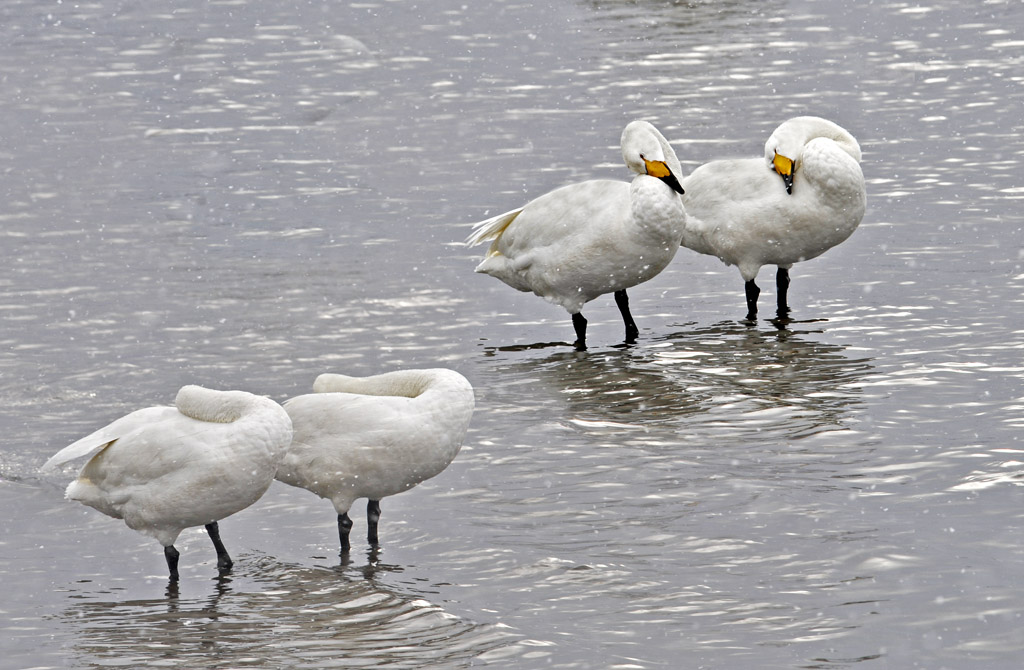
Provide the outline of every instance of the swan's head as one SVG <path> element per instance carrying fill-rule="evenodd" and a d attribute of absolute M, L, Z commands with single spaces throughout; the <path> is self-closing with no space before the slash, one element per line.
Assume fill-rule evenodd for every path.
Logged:
<path fill-rule="evenodd" d="M 670 144 L 653 125 L 645 121 L 633 121 L 626 126 L 621 136 L 621 146 L 624 162 L 636 174 L 647 175 L 660 179 L 680 195 L 684 192 L 677 175 L 681 174 L 681 166 Z"/>
<path fill-rule="evenodd" d="M 765 158 L 767 165 L 781 177 L 788 193 L 792 194 L 794 176 L 799 168 L 800 156 L 806 144 L 815 138 L 824 138 L 832 140 L 858 162 L 862 159 L 859 145 L 853 136 L 837 124 L 819 117 L 804 116 L 790 119 L 781 124 L 771 135 L 765 145 Z"/>

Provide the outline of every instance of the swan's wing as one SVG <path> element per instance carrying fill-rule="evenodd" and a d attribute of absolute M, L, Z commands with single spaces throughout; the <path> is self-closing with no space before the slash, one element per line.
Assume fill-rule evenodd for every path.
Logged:
<path fill-rule="evenodd" d="M 742 220 L 763 215 L 765 209 L 786 201 L 787 194 L 783 180 L 759 159 L 714 160 L 697 168 L 681 182 L 686 192 L 682 197 L 687 214 L 706 221 L 711 220 L 720 222 Z"/>
<path fill-rule="evenodd" d="M 607 244 L 608 235 L 630 218 L 630 183 L 614 180 L 592 180 L 568 185 L 541 196 L 526 205 L 497 242 L 502 254 L 513 258 L 540 253 L 545 249 L 551 249 L 552 254 L 561 256 L 585 248 L 594 243 Z"/>
<path fill-rule="evenodd" d="M 54 469 L 73 460 L 88 456 L 92 457 L 114 442 L 143 428 L 173 415 L 179 414 L 177 409 L 173 407 L 153 407 L 135 411 L 118 419 L 106 426 L 62 449 L 51 457 L 42 467 L 43 471 Z"/>
<path fill-rule="evenodd" d="M 602 179 L 584 181 L 563 186 L 538 197 L 522 207 L 474 224 L 473 234 L 467 239 L 466 244 L 471 246 L 487 240 L 494 240 L 496 246 L 500 241 L 504 254 L 507 246 L 536 248 L 559 242 L 590 228 L 595 221 L 609 218 L 609 210 L 616 211 L 616 218 L 621 219 L 629 210 L 629 182 Z"/>
<path fill-rule="evenodd" d="M 681 244 L 692 250 L 717 257 L 728 265 L 737 265 L 745 277 L 766 262 L 778 231 L 771 228 L 779 222 L 790 222 L 795 198 L 787 193 L 783 180 L 760 159 L 714 160 L 697 168 L 682 182 L 686 193 L 681 197 L 688 217 Z"/>
<path fill-rule="evenodd" d="M 472 232 L 465 241 L 465 246 L 474 246 L 479 244 L 484 241 L 497 239 L 512 221 L 523 211 L 524 207 L 521 207 L 474 224 Z"/>

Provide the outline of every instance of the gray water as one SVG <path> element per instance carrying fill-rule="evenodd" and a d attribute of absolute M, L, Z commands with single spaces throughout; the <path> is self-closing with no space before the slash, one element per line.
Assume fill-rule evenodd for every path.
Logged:
<path fill-rule="evenodd" d="M 1024 653 L 1024 317 L 1024 131 L 1024 6 L 1017 2 L 691 2 L 293 2 L 96 0 L 88 3 L 11 0 L 0 5 L 0 239 L 0 436 L 0 666 L 14 668 L 187 667 L 193 668 L 460 667 L 661 668 L 1012 668 Z M 251 390 L 281 400 L 306 391 L 321 371 L 357 374 L 441 365 L 460 370 L 476 387 L 478 405 L 463 452 L 444 474 L 383 503 L 380 553 L 361 549 L 341 563 L 330 503 L 276 483 L 260 503 L 220 523 L 236 568 L 218 579 L 212 547 L 201 529 L 183 532 L 180 586 L 170 586 L 159 545 L 90 509 L 61 499 L 73 471 L 42 475 L 38 468 L 54 451 L 133 408 L 168 403 L 182 383 Z M 717 157 L 759 155 L 766 136 L 784 118 L 808 112 L 835 119 L 862 142 L 870 204 L 851 240 L 792 271 L 793 322 L 781 328 L 767 319 L 774 297 L 770 271 L 762 273 L 764 320 L 747 325 L 737 271 L 683 249 L 665 273 L 630 292 L 641 340 L 623 349 L 621 323 L 610 297 L 588 304 L 590 352 L 574 353 L 565 311 L 471 271 L 483 251 L 460 246 L 471 224 L 569 182 L 595 177 L 629 179 L 616 147 L 622 126 L 636 117 L 651 120 L 669 137 L 686 169 Z"/>

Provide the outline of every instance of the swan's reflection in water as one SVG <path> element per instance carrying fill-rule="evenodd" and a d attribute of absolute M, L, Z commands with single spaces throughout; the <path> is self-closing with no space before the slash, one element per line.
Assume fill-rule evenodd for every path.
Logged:
<path fill-rule="evenodd" d="M 478 409 L 472 429 L 475 449 L 464 456 L 466 463 L 475 459 L 502 476 L 486 493 L 474 492 L 474 514 L 489 517 L 485 524 L 498 528 L 512 506 L 523 519 L 559 528 L 557 535 L 544 539 L 550 553 L 590 550 L 602 542 L 618 547 L 646 547 L 649 538 L 660 535 L 678 540 L 706 532 L 695 527 L 705 517 L 737 512 L 764 514 L 805 514 L 824 491 L 850 495 L 859 472 L 871 461 L 877 442 L 862 400 L 861 387 L 874 362 L 830 341 L 825 322 L 789 323 L 784 329 L 770 323 L 722 322 L 704 326 L 688 326 L 628 348 L 597 349 L 579 353 L 565 349 L 491 350 L 479 359 Z"/>
<path fill-rule="evenodd" d="M 90 667 L 142 667 L 160 665 L 195 668 L 260 667 L 316 668 L 339 667 L 424 667 L 434 665 L 469 665 L 475 660 L 492 660 L 517 655 L 515 636 L 499 626 L 464 621 L 417 595 L 415 585 L 404 591 L 384 586 L 378 576 L 402 572 L 402 566 L 384 564 L 373 554 L 366 565 L 343 564 L 331 567 L 306 567 L 277 562 L 268 556 L 249 555 L 227 576 L 216 579 L 206 596 L 186 597 L 184 591 L 195 591 L 195 584 L 169 584 L 164 598 L 115 601 L 96 600 L 98 594 L 78 593 L 62 618 L 76 630 L 76 656 Z"/>
<path fill-rule="evenodd" d="M 488 349 L 493 374 L 503 382 L 494 389 L 502 401 L 512 404 L 537 403 L 583 427 L 608 423 L 647 429 L 685 424 L 688 430 L 714 429 L 719 436 L 732 432 L 757 432 L 760 438 L 794 439 L 841 428 L 860 401 L 858 383 L 872 368 L 870 359 L 850 356 L 843 346 L 822 341 L 822 322 L 791 322 L 759 327 L 730 321 L 684 330 L 644 342 L 635 347 L 578 353 L 561 350 L 538 359 L 532 347 Z M 533 393 L 520 393 L 525 384 Z"/>

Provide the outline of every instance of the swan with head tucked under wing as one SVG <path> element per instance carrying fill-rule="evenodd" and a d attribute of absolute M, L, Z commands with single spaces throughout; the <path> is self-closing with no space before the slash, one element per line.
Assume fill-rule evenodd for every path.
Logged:
<path fill-rule="evenodd" d="M 292 425 L 287 413 L 273 400 L 241 391 L 218 391 L 191 385 L 179 389 L 173 406 L 152 407 L 135 411 L 59 451 L 42 466 L 45 471 L 79 458 L 90 457 L 77 478 L 68 485 L 65 495 L 116 519 L 123 519 L 128 527 L 156 539 L 162 544 L 171 580 L 177 581 L 179 552 L 172 546 L 183 529 L 205 525 L 218 555 L 218 568 L 223 574 L 233 563 L 220 538 L 218 521 L 255 503 L 272 483 L 278 466 L 292 438 Z"/>
<path fill-rule="evenodd" d="M 686 215 L 679 197 L 683 190 L 679 183 L 680 164 L 670 144 L 654 126 L 644 120 L 628 123 L 621 136 L 621 150 L 626 165 L 637 175 L 631 183 L 612 180 L 592 180 L 564 186 L 534 200 L 524 206 L 475 224 L 467 245 L 491 241 L 487 255 L 475 271 L 494 276 L 515 289 L 533 293 L 569 311 L 576 335 L 575 347 L 580 350 L 586 349 L 586 320 L 581 313 L 583 305 L 601 295 L 612 292 L 626 328 L 626 343 L 634 343 L 639 332 L 630 312 L 626 290 L 653 278 L 669 264 L 678 249 Z"/>
<path fill-rule="evenodd" d="M 277 479 L 289 485 L 304 488 L 331 501 L 336 509 L 342 554 L 350 550 L 349 534 L 353 524 L 347 513 L 355 499 L 367 497 L 368 543 L 377 547 L 381 499 L 407 490 L 445 470 L 461 449 L 475 405 L 473 389 L 467 379 L 453 370 L 440 368 L 395 371 L 367 377 L 354 377 L 328 373 L 318 376 L 314 383 L 314 393 L 295 397 L 283 403 L 295 427 L 294 439 L 278 470 Z"/>
<path fill-rule="evenodd" d="M 789 269 L 796 263 L 816 257 L 847 239 L 861 223 L 866 207 L 865 180 L 860 166 L 861 150 L 854 136 L 835 123 L 818 117 L 805 116 L 788 119 L 775 130 L 766 142 L 764 158 L 718 160 L 702 165 L 682 181 L 687 218 L 681 245 L 703 254 L 714 255 L 728 265 L 736 265 L 744 281 L 748 319 L 756 319 L 759 288 L 754 281 L 762 265 L 776 265 L 777 308 L 779 317 L 788 316 Z"/>

